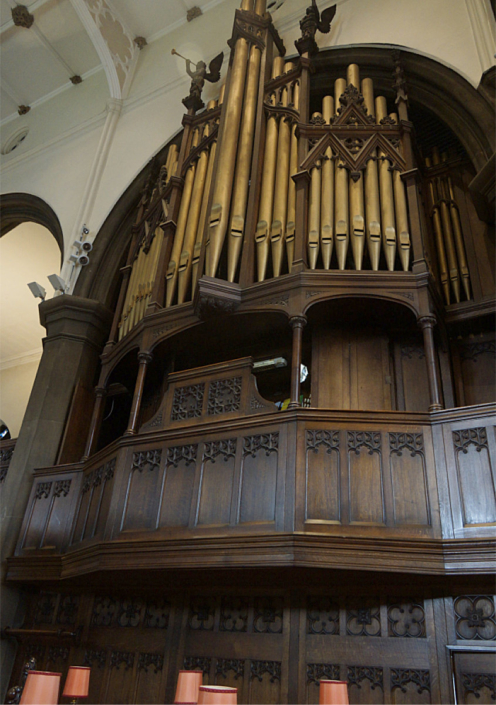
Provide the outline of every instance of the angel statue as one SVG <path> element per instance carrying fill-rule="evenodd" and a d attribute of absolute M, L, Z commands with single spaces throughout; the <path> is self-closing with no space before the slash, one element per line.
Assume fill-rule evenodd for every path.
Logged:
<path fill-rule="evenodd" d="M 182 101 L 187 108 L 195 111 L 201 109 L 204 105 L 201 99 L 201 94 L 206 80 L 213 83 L 217 82 L 220 78 L 220 71 L 223 61 L 224 56 L 223 52 L 217 55 L 210 63 L 207 72 L 207 67 L 205 62 L 201 60 L 195 63 L 180 54 L 173 48 L 171 53 L 184 59 L 186 63 L 186 71 L 191 78 L 190 95 Z"/>
<path fill-rule="evenodd" d="M 320 13 L 316 4 L 316 0 L 312 0 L 312 5 L 307 8 L 305 16 L 300 22 L 301 38 L 295 41 L 296 48 L 300 54 L 308 53 L 310 55 L 317 53 L 318 49 L 315 39 L 315 35 L 317 30 L 323 33 L 328 33 L 331 27 L 331 23 L 336 13 L 336 5 L 331 6 Z"/>

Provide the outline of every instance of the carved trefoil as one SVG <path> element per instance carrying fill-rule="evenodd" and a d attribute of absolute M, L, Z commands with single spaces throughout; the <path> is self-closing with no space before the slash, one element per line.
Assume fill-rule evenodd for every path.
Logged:
<path fill-rule="evenodd" d="M 202 414 L 203 402 L 205 390 L 205 383 L 199 383 L 199 384 L 176 388 L 174 393 L 171 417 L 171 421 L 184 420 L 195 418 L 199 418 Z"/>
<path fill-rule="evenodd" d="M 209 386 L 207 410 L 208 415 L 214 415 L 232 412 L 240 409 L 241 398 L 242 376 L 212 381 Z"/>

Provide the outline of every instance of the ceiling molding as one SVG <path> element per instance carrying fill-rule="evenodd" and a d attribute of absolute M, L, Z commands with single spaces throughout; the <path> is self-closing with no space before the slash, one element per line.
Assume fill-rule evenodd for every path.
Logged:
<path fill-rule="evenodd" d="M 19 366 L 31 363 L 37 363 L 40 361 L 43 350 L 41 347 L 30 351 L 14 356 L 0 360 L 0 371 Z"/>
<path fill-rule="evenodd" d="M 108 81 L 111 98 L 121 100 L 126 96 L 130 86 L 140 49 L 134 43 L 134 35 L 126 27 L 123 21 L 119 18 L 106 0 L 70 0 L 71 4 L 76 12 L 87 32 L 102 62 Z"/>

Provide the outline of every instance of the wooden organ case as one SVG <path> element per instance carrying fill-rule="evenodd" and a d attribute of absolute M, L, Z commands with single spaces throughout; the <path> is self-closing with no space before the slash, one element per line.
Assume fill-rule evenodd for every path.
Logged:
<path fill-rule="evenodd" d="M 315 37 L 319 19 L 313 4 L 302 26 L 297 55 L 290 60 L 262 0 L 244 0 L 235 17 L 227 77 L 218 100 L 203 106 L 197 94 L 185 99 L 184 129 L 147 169 L 148 179 L 136 209 L 109 339 L 102 354 L 99 380 L 89 408 L 88 393 L 75 395 L 57 466 L 37 469 L 15 555 L 9 560 L 8 579 L 30 590 L 25 625 L 13 681 L 28 656 L 36 656 L 39 669 L 66 671 L 70 663 L 92 666 L 90 703 L 171 703 L 178 669 L 201 668 L 205 682 L 237 686 L 242 703 L 316 703 L 319 678 L 347 679 L 351 703 L 449 703 L 469 703 L 495 700 L 496 601 L 493 592 L 496 448 L 494 428 L 494 277 L 490 263 L 494 247 L 489 226 L 478 218 L 467 189 L 474 170 L 460 143 L 439 120 L 408 101 L 408 53 L 381 49 L 318 52 Z M 74 639 L 56 639 L 61 628 L 73 631 Z M 35 631 L 53 629 L 53 636 L 37 637 Z"/>

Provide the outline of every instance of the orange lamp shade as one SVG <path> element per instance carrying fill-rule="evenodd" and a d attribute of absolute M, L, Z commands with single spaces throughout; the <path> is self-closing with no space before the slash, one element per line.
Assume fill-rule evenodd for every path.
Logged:
<path fill-rule="evenodd" d="M 322 680 L 320 682 L 319 705 L 349 705 L 349 700 L 348 696 L 347 683 L 344 681 Z"/>
<path fill-rule="evenodd" d="M 179 672 L 174 703 L 184 705 L 195 705 L 198 703 L 199 689 L 202 684 L 203 676 L 203 672 L 196 670 L 181 670 Z"/>
<path fill-rule="evenodd" d="M 31 670 L 28 674 L 24 687 L 20 701 L 21 705 L 57 705 L 60 685 L 61 673 L 38 671 Z"/>
<path fill-rule="evenodd" d="M 200 686 L 199 693 L 198 705 L 237 705 L 237 688 L 222 686 Z"/>
<path fill-rule="evenodd" d="M 90 667 L 76 666 L 70 666 L 64 688 L 63 697 L 75 698 L 75 699 L 88 697 L 89 689 Z"/>

